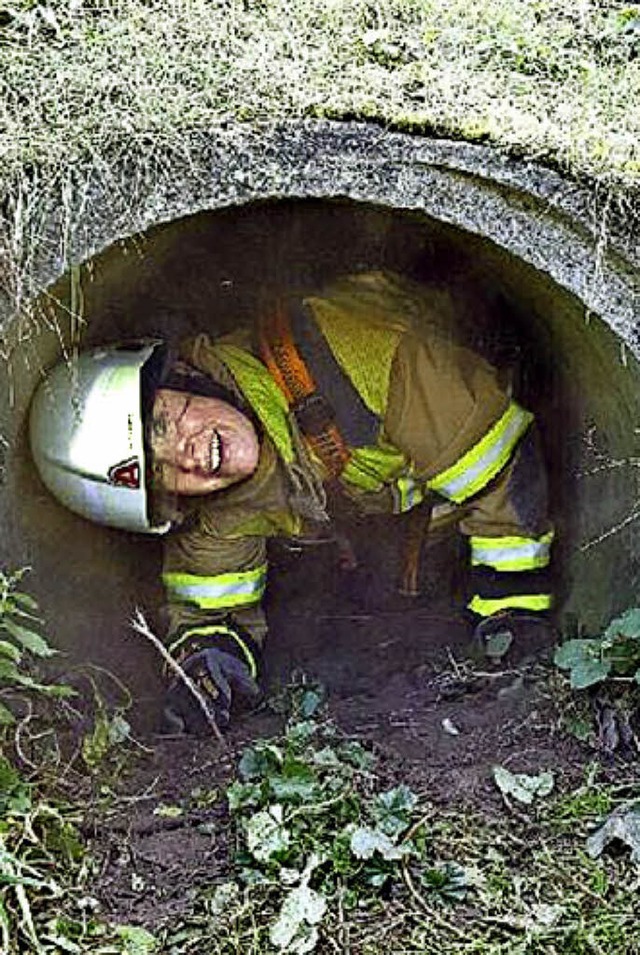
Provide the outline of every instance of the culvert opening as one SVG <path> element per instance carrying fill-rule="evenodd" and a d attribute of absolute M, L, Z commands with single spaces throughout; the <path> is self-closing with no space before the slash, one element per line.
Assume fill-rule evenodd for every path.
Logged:
<path fill-rule="evenodd" d="M 633 360 L 621 364 L 619 342 L 596 316 L 586 323 L 583 305 L 539 272 L 493 244 L 423 215 L 338 200 L 260 202 L 219 212 L 205 212 L 155 228 L 117 244 L 61 278 L 37 303 L 32 324 L 11 360 L 11 386 L 16 390 L 14 419 L 24 412 L 39 372 L 66 349 L 141 336 L 156 336 L 173 342 L 203 329 L 218 334 L 252 323 L 267 292 L 310 292 L 343 273 L 388 269 L 425 283 L 452 288 L 459 305 L 454 333 L 510 375 L 517 398 L 536 413 L 542 432 L 551 486 L 551 509 L 559 533 L 554 566 L 561 611 L 591 628 L 634 600 L 640 574 L 632 517 L 637 499 L 637 454 L 638 370 Z M 24 439 L 8 465 L 4 497 L 7 554 L 20 555 L 35 569 L 34 584 L 60 644 L 76 658 L 114 667 L 152 709 L 160 688 L 149 683 L 156 669 L 153 651 L 128 631 L 127 620 L 137 603 L 153 608 L 160 604 L 158 543 L 91 525 L 58 506 L 35 478 Z M 347 520 L 366 573 L 345 591 L 328 548 L 309 548 L 301 558 L 276 546 L 272 556 L 273 578 L 269 600 L 277 638 L 271 641 L 272 668 L 277 675 L 293 664 L 311 662 L 320 676 L 348 687 L 370 658 L 371 609 L 387 613 L 388 644 L 381 640 L 379 666 L 386 667 L 401 638 L 403 602 L 397 593 L 401 521 L 375 518 Z M 460 610 L 459 545 L 453 537 L 427 554 L 422 567 L 423 607 Z M 456 626 L 449 617 L 416 641 L 418 655 L 448 642 L 446 626 Z M 311 613 L 325 618 L 312 634 L 308 622 Z"/>

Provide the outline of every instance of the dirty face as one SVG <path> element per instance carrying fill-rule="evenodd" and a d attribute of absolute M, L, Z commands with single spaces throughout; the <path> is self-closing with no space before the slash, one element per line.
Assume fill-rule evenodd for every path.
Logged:
<path fill-rule="evenodd" d="M 208 494 L 222 489 L 250 476 L 257 467 L 260 449 L 258 436 L 252 422 L 242 413 L 224 400 L 160 388 L 155 396 L 149 429 L 154 483 L 160 489 L 174 494 L 194 496 Z"/>

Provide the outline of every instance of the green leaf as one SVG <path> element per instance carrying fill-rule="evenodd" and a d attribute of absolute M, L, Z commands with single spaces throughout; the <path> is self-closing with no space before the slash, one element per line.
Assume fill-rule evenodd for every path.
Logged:
<path fill-rule="evenodd" d="M 25 812 L 31 807 L 31 794 L 29 785 L 24 783 L 17 771 L 7 759 L 0 755 L 0 809 L 4 812 Z M 0 879 L 5 880 L 4 875 Z"/>
<path fill-rule="evenodd" d="M 21 783 L 21 779 L 19 773 L 5 757 L 0 756 L 0 793 L 9 793 Z"/>
<path fill-rule="evenodd" d="M 207 907 L 208 913 L 214 917 L 218 917 L 238 907 L 241 903 L 241 895 L 239 887 L 236 882 L 227 882 L 216 886 L 213 895 L 209 901 Z"/>
<path fill-rule="evenodd" d="M 396 845 L 388 835 L 379 829 L 373 829 L 366 827 L 358 827 L 352 832 L 350 840 L 350 847 L 353 854 L 360 859 L 370 859 L 377 851 L 386 861 L 395 861 L 412 852 L 411 846 L 405 845 Z"/>
<path fill-rule="evenodd" d="M 117 745 L 130 738 L 131 731 L 131 727 L 127 720 L 123 717 L 121 713 L 115 712 L 108 722 L 109 726 L 109 741 L 111 745 Z"/>
<path fill-rule="evenodd" d="M 317 785 L 317 777 L 308 764 L 301 760 L 289 757 L 283 763 L 281 772 L 268 775 L 268 781 L 270 789 L 277 801 L 298 803 L 312 799 L 316 795 Z"/>
<path fill-rule="evenodd" d="M 588 639 L 574 639 L 566 642 L 557 648 L 554 657 L 556 665 L 563 669 L 571 670 L 570 677 L 571 686 L 575 689 L 583 689 L 593 685 L 605 679 L 611 671 L 612 661 L 602 657 L 602 645 L 600 640 Z"/>
<path fill-rule="evenodd" d="M 83 741 L 81 750 L 83 759 L 88 768 L 95 769 L 102 761 L 113 747 L 123 743 L 130 735 L 130 726 L 119 712 L 111 716 L 102 710 L 96 714 L 94 727 L 92 732 L 86 735 Z"/>
<path fill-rule="evenodd" d="M 538 797 L 544 797 L 550 794 L 554 787 L 554 778 L 552 772 L 543 772 L 535 776 L 524 774 L 515 774 L 501 766 L 495 766 L 493 770 L 494 780 L 504 796 L 510 796 L 523 804 L 530 805 Z"/>
<path fill-rule="evenodd" d="M 278 918 L 270 928 L 269 937 L 272 944 L 281 952 L 294 953 L 302 955 L 315 949 L 318 937 L 315 925 L 321 921 L 326 911 L 327 906 L 326 899 L 316 891 L 304 884 L 293 889 L 285 898 Z"/>
<path fill-rule="evenodd" d="M 12 712 L 4 704 L 0 703 L 0 727 L 9 725 L 15 723 L 15 718 Z"/>
<path fill-rule="evenodd" d="M 21 661 L 22 657 L 21 650 L 13 644 L 7 641 L 0 640 L 0 655 L 7 657 L 17 663 Z"/>
<path fill-rule="evenodd" d="M 81 750 L 83 759 L 86 765 L 91 769 L 96 768 L 102 761 L 110 749 L 110 733 L 109 720 L 103 715 L 99 714 L 96 719 L 92 732 L 88 734 L 84 737 Z"/>
<path fill-rule="evenodd" d="M 322 690 L 315 688 L 304 691 L 299 706 L 300 715 L 305 719 L 307 719 L 315 714 L 323 702 L 324 694 Z"/>
<path fill-rule="evenodd" d="M 269 776 L 269 786 L 274 797 L 284 803 L 296 803 L 309 802 L 320 792 L 313 774 L 309 774 L 307 777 L 299 776 Z"/>
<path fill-rule="evenodd" d="M 123 925 L 116 927 L 116 934 L 123 940 L 124 946 L 122 951 L 122 955 L 151 955 L 159 950 L 159 943 L 157 939 L 147 931 L 142 928 L 134 926 Z"/>
<path fill-rule="evenodd" d="M 358 770 L 367 771 L 373 767 L 376 761 L 375 756 L 356 741 L 348 741 L 337 748 L 338 755 L 341 760 L 351 765 Z"/>
<path fill-rule="evenodd" d="M 78 696 L 78 691 L 72 687 L 65 684 L 45 684 L 38 687 L 39 690 L 49 696 L 57 698 L 69 698 Z"/>
<path fill-rule="evenodd" d="M 303 720 L 294 723 L 289 726 L 286 731 L 286 739 L 295 746 L 304 746 L 318 730 L 318 723 L 312 720 Z"/>
<path fill-rule="evenodd" d="M 32 653 L 37 656 L 45 658 L 50 657 L 57 653 L 47 642 L 41 635 L 17 623 L 7 616 L 0 621 L 0 629 L 4 629 L 9 633 L 23 646 Z"/>
<path fill-rule="evenodd" d="M 563 722 L 565 727 L 568 732 L 581 742 L 585 742 L 589 740 L 593 732 L 593 728 L 591 720 L 581 717 L 564 717 Z"/>
<path fill-rule="evenodd" d="M 420 880 L 425 888 L 453 901 L 461 901 L 466 895 L 470 887 L 469 879 L 466 870 L 455 863 L 450 861 L 446 861 L 420 871 Z"/>
<path fill-rule="evenodd" d="M 283 806 L 276 804 L 253 815 L 245 824 L 245 830 L 248 851 L 259 861 L 264 862 L 269 860 L 275 855 L 282 852 L 288 848 L 291 842 L 291 834 L 283 823 Z"/>
<path fill-rule="evenodd" d="M 266 777 L 270 772 L 278 772 L 283 762 L 283 755 L 281 749 L 272 744 L 259 743 L 244 750 L 239 762 L 238 773 L 244 781 Z"/>
<path fill-rule="evenodd" d="M 620 841 L 626 844 L 631 850 L 631 862 L 640 863 L 640 803 L 636 802 L 619 808 L 614 811 L 600 828 L 587 840 L 587 850 L 592 859 L 600 856 L 607 845 L 613 841 Z"/>
<path fill-rule="evenodd" d="M 311 758 L 314 765 L 323 769 L 341 770 L 342 764 L 335 749 L 328 746 L 313 752 Z"/>
<path fill-rule="evenodd" d="M 603 639 L 608 640 L 613 640 L 617 637 L 626 637 L 632 639 L 640 640 L 640 608 L 631 608 L 621 615 L 612 620 L 604 632 Z"/>
<path fill-rule="evenodd" d="M 411 814 L 418 801 L 417 796 L 404 784 L 378 795 L 373 805 L 373 816 L 380 827 L 387 835 L 396 836 L 406 828 L 410 822 Z"/>
<path fill-rule="evenodd" d="M 611 661 L 591 660 L 575 666 L 571 671 L 570 684 L 573 689 L 585 689 L 605 679 L 609 674 L 611 670 Z"/>
<path fill-rule="evenodd" d="M 590 639 L 572 639 L 560 645 L 556 650 L 554 656 L 554 661 L 557 666 L 562 669 L 571 669 L 576 666 L 584 664 L 594 659 L 599 659 L 601 648 L 601 644 L 600 640 Z"/>
<path fill-rule="evenodd" d="M 38 611 L 38 601 L 31 595 L 23 592 L 13 591 L 10 599 L 20 605 L 27 610 L 34 613 Z"/>
<path fill-rule="evenodd" d="M 0 681 L 4 681 L 8 683 L 23 683 L 27 679 L 19 670 L 14 662 L 5 658 L 0 658 Z"/>
<path fill-rule="evenodd" d="M 159 817 L 172 819 L 182 817 L 184 814 L 184 809 L 177 805 L 161 804 L 153 809 L 153 815 Z"/>
<path fill-rule="evenodd" d="M 227 789 L 226 794 L 230 811 L 235 811 L 244 807 L 258 806 L 263 802 L 262 787 L 260 784 L 250 783 L 243 783 L 235 780 Z"/>

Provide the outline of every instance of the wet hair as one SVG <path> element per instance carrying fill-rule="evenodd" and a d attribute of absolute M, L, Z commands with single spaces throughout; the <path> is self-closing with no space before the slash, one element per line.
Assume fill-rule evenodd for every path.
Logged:
<path fill-rule="evenodd" d="M 230 389 L 218 383 L 205 373 L 179 359 L 170 347 L 165 344 L 157 347 L 144 366 L 141 377 L 143 421 L 147 421 L 152 411 L 156 392 L 160 389 L 168 389 L 222 400 L 251 416 L 251 410 L 241 398 Z"/>

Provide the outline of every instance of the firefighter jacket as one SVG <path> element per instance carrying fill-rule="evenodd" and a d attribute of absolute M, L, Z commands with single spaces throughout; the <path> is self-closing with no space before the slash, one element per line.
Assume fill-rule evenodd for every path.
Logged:
<path fill-rule="evenodd" d="M 472 586 L 470 610 L 483 617 L 511 607 L 543 612 L 552 605 L 547 570 L 553 533 L 547 519 L 545 474 L 530 413 L 513 400 L 488 362 L 456 341 L 438 293 L 388 273 L 376 272 L 349 276 L 302 302 L 311 347 L 326 353 L 313 371 L 336 415 L 351 456 L 338 479 L 343 492 L 365 508 L 400 513 L 411 509 L 430 494 L 460 506 L 459 530 L 469 538 Z M 206 497 L 188 501 L 182 524 L 166 537 L 163 576 L 169 608 L 169 642 L 174 647 L 196 635 L 235 641 L 255 672 L 250 642 L 262 643 L 267 629 L 260 605 L 267 581 L 266 539 L 275 536 L 304 534 L 306 523 L 326 518 L 325 471 L 298 429 L 285 399 L 246 331 L 213 341 L 204 333 L 181 345 L 181 359 L 233 390 L 249 405 L 261 427 L 261 452 L 257 469 L 249 479 Z"/>

